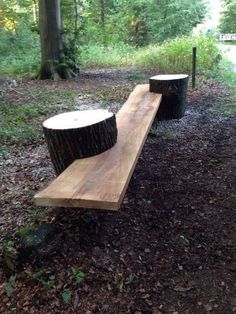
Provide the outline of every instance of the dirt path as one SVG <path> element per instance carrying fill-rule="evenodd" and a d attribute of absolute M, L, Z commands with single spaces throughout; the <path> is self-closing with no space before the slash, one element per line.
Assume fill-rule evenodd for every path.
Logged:
<path fill-rule="evenodd" d="M 45 212 L 44 221 L 55 221 L 59 245 L 44 259 L 39 259 L 29 263 L 21 273 L 17 274 L 12 293 L 7 295 L 5 291 L 8 276 L 2 260 L 2 267 L 0 279 L 0 313 L 112 313 L 154 314 L 169 313 L 174 314 L 211 313 L 228 314 L 236 312 L 235 220 L 236 216 L 236 116 L 232 109 L 227 88 L 216 84 L 209 84 L 188 93 L 189 101 L 185 117 L 180 120 L 154 123 L 136 168 L 123 203 L 119 212 L 87 211 L 80 213 L 75 209 L 67 209 L 57 213 L 48 209 L 41 209 Z M 53 173 L 46 147 L 43 139 L 29 142 L 24 148 L 16 146 L 0 163 L 1 192 L 0 245 L 6 235 L 34 220 L 29 210 L 33 208 L 32 195 L 52 179 Z M 80 79 L 64 83 L 53 84 L 53 88 L 74 90 L 80 93 L 80 97 L 76 99 L 76 108 L 101 107 L 109 107 L 117 111 L 128 94 L 137 81 L 127 80 L 127 74 L 112 73 L 84 73 Z M 76 267 L 86 275 L 81 283 L 76 282 L 71 267 Z M 35 82 L 25 82 L 21 87 L 27 91 Z M 88 96 L 88 85 L 100 93 Z M 66 291 L 69 296 L 67 304 L 62 296 Z M 43 276 L 36 280 L 34 275 L 40 271 Z M 8 94 L 8 101 L 14 99 Z M 82 94 L 86 84 L 86 94 Z M 46 89 L 43 85 L 37 88 Z"/>

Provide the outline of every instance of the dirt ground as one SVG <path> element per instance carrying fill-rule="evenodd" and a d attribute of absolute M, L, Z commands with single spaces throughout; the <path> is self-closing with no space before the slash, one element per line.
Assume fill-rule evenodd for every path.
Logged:
<path fill-rule="evenodd" d="M 208 82 L 188 92 L 188 104 L 184 118 L 170 121 L 154 122 L 130 183 L 120 210 L 116 212 L 98 210 L 39 208 L 43 216 L 39 219 L 56 224 L 56 238 L 58 243 L 46 258 L 29 261 L 21 273 L 11 274 L 7 271 L 2 254 L 0 258 L 0 313 L 111 313 L 156 314 L 167 313 L 176 314 L 211 313 L 228 314 L 236 312 L 236 266 L 235 253 L 236 227 L 236 114 L 226 115 L 230 102 L 229 90 L 220 84 Z M 0 207 L 0 250 L 6 236 L 13 233 L 20 227 L 32 222 L 36 219 L 32 214 L 36 208 L 33 204 L 33 195 L 40 189 L 46 186 L 54 176 L 44 139 L 31 141 L 24 145 L 11 148 L 11 152 L 0 160 L 0 190 L 1 194 Z M 29 91 L 36 87 L 40 92 L 46 88 L 76 91 L 80 96 L 75 99 L 76 108 L 81 109 L 105 107 L 117 111 L 133 87 L 140 81 L 148 82 L 149 72 L 144 79 L 134 79 L 121 71 L 91 71 L 82 73 L 80 78 L 69 81 L 51 82 L 21 81 L 5 95 L 5 101 L 21 105 L 31 97 Z M 113 86 L 114 100 L 101 100 L 101 96 L 91 96 L 91 91 L 97 92 L 105 86 Z M 75 268 L 84 274 L 84 278 L 78 283 L 71 268 Z M 11 291 L 6 292 L 10 275 L 15 276 Z M 63 105 L 59 103 L 54 111 L 59 112 L 63 111 Z M 40 271 L 42 277 L 33 276 Z"/>

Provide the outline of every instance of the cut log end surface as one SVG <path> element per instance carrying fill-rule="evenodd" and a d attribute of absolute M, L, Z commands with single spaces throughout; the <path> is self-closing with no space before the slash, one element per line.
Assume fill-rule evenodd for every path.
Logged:
<path fill-rule="evenodd" d="M 93 156 L 101 153 L 111 148 L 117 142 L 117 137 L 116 116 L 112 113 L 105 110 L 88 110 L 84 111 L 77 111 L 60 114 L 53 117 L 47 120 L 43 123 L 43 129 L 50 155 L 56 174 L 58 175 L 68 167 L 74 160 Z"/>
<path fill-rule="evenodd" d="M 186 104 L 187 89 L 189 76 L 186 74 L 165 74 L 163 75 L 159 75 L 151 77 L 149 81 L 150 83 L 150 92 L 158 93 L 162 93 L 162 99 L 161 104 L 159 110 L 157 114 L 157 119 L 160 120 L 179 119 L 183 117 L 185 112 Z"/>
<path fill-rule="evenodd" d="M 113 113 L 106 111 L 108 110 L 99 109 L 97 110 L 92 110 L 76 111 L 64 113 L 55 116 L 51 118 L 50 118 L 43 123 L 43 127 L 45 128 L 59 130 L 71 129 L 84 127 L 92 125 L 105 120 L 113 116 Z"/>
<path fill-rule="evenodd" d="M 157 75 L 150 78 L 152 80 L 169 80 L 167 81 L 172 80 L 176 80 L 183 79 L 188 77 L 188 75 L 184 74 L 165 74 L 161 75 Z"/>

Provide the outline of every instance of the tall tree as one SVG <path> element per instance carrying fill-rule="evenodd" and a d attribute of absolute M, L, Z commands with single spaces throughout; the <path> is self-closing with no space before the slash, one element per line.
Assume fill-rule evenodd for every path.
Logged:
<path fill-rule="evenodd" d="M 66 42 L 62 30 L 62 26 L 60 4 L 60 0 L 39 0 L 39 23 L 40 31 L 41 53 L 41 66 L 38 78 L 43 79 L 47 79 L 68 78 L 76 76 L 75 69 L 75 65 L 70 63 L 67 57 Z"/>
<path fill-rule="evenodd" d="M 225 9 L 222 13 L 222 16 L 220 22 L 220 31 L 223 33 L 236 33 L 236 0 L 225 0 Z"/>
<path fill-rule="evenodd" d="M 149 15 L 149 19 L 150 33 L 151 37 L 159 41 L 165 40 L 188 34 L 196 25 L 203 21 L 206 13 L 206 6 L 204 0 L 191 0 L 193 1 L 185 0 L 157 0 L 152 6 Z"/>
<path fill-rule="evenodd" d="M 85 34 L 87 41 L 101 43 L 104 37 L 109 44 L 113 43 L 122 42 L 135 45 L 140 46 L 150 43 L 160 42 L 169 39 L 188 34 L 195 26 L 203 20 L 206 12 L 205 0 L 134 0 L 130 1 L 124 0 L 86 0 L 86 27 Z"/>

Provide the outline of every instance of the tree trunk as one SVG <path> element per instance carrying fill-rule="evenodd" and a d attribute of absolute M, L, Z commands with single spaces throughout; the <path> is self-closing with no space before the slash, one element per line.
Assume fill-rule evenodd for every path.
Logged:
<path fill-rule="evenodd" d="M 173 75 L 158 75 L 150 78 L 149 83 L 150 81 L 150 92 L 158 93 L 162 94 L 162 100 L 157 115 L 157 119 L 160 120 L 178 119 L 184 116 L 186 105 L 186 101 L 188 82 L 189 76 L 184 74 L 175 74 Z"/>
<path fill-rule="evenodd" d="M 38 6 L 38 2 L 37 0 L 33 0 L 32 3 L 32 9 L 34 22 L 37 27 L 39 26 L 39 17 Z"/>
<path fill-rule="evenodd" d="M 77 111 L 60 114 L 49 119 L 44 122 L 43 125 L 44 134 L 47 142 L 50 155 L 56 174 L 58 175 L 68 167 L 74 160 L 99 154 L 109 149 L 116 143 L 117 137 L 116 118 L 114 114 L 104 110 L 88 110 L 84 111 Z"/>
<path fill-rule="evenodd" d="M 103 45 L 107 46 L 107 39 L 105 27 L 105 15 L 106 17 L 105 8 L 105 0 L 100 0 L 100 24 L 102 35 L 102 39 Z"/>
<path fill-rule="evenodd" d="M 48 79 L 67 78 L 75 76 L 73 72 L 69 67 L 64 61 L 64 49 L 63 44 L 61 24 L 60 4 L 60 0 L 39 0 L 39 23 L 40 31 L 41 53 L 41 67 L 38 76 L 39 79 Z"/>

